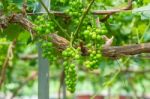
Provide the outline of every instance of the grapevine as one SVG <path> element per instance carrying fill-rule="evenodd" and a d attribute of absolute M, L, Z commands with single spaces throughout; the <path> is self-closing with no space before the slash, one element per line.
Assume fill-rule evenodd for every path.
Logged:
<path fill-rule="evenodd" d="M 25 17 L 22 13 L 22 9 L 21 5 L 22 3 L 18 5 L 12 0 L 10 4 L 8 0 L 0 3 L 0 8 L 4 9 L 4 11 L 0 11 L 0 17 L 2 17 L 0 20 L 0 33 L 2 36 L 7 38 L 8 34 L 10 34 L 10 37 L 17 34 L 16 40 L 20 40 L 19 37 L 19 32 L 26 34 L 23 32 L 33 32 L 33 42 L 40 43 L 43 51 L 42 56 L 43 57 L 49 60 L 50 64 L 53 66 L 58 66 L 57 70 L 58 69 L 64 69 L 65 77 L 65 83 L 68 91 L 72 93 L 76 92 L 76 87 L 79 76 L 79 70 L 92 71 L 92 72 L 96 69 L 104 69 L 104 71 L 106 66 L 100 67 L 104 59 L 102 55 L 111 57 L 112 58 L 116 58 L 115 55 L 104 55 L 104 50 L 107 40 L 102 40 L 104 36 L 113 42 L 111 42 L 107 48 L 111 47 L 114 48 L 111 44 L 114 44 L 114 46 L 123 45 L 126 43 L 139 43 L 149 41 L 149 35 L 147 34 L 149 30 L 150 24 L 149 16 L 145 12 L 139 13 L 135 12 L 138 10 L 132 10 L 136 13 L 131 14 L 132 7 L 139 7 L 148 4 L 147 0 L 144 1 L 140 0 L 128 0 L 128 3 L 125 0 L 114 2 L 110 0 L 108 1 L 100 2 L 100 0 L 51 0 L 51 5 L 50 10 L 44 5 L 43 0 L 38 0 L 39 2 L 34 1 L 34 3 L 38 3 L 45 9 L 46 13 L 37 13 L 39 9 L 35 8 L 33 12 L 33 8 L 33 0 L 30 0 L 31 5 L 28 6 Z M 18 24 L 15 26 L 19 26 L 23 29 L 17 29 L 14 31 L 6 29 L 13 24 Z M 0 50 L 2 50 L 0 54 L 6 53 L 7 46 L 0 45 Z M 114 6 L 121 4 L 125 5 L 127 3 L 127 7 L 118 7 L 117 9 L 113 9 Z M 1 66 L 4 59 L 5 59 L 5 55 L 0 55 L 0 64 Z M 8 39 L 0 38 L 0 42 L 4 42 L 9 41 L 9 36 Z M 130 66 L 130 61 L 136 61 L 129 58 L 126 63 Z M 13 53 L 19 58 L 18 52 L 17 51 Z M 27 35 L 26 39 L 30 40 L 30 36 Z M 110 60 L 110 63 L 113 63 L 115 61 Z M 116 50 L 111 52 L 115 54 Z M 17 61 L 15 57 L 13 61 Z M 26 4 L 29 4 L 28 0 Z M 112 40 L 109 39 L 112 36 Z M 117 54 L 119 57 L 123 55 L 121 54 L 120 56 Z M 113 65 L 116 66 L 115 62 Z M 17 32 L 16 34 L 12 32 Z M 110 53 L 109 52 L 105 51 L 105 52 Z M 6 33 L 11 32 L 13 33 Z"/>
<path fill-rule="evenodd" d="M 42 42 L 43 52 L 43 56 L 49 59 L 54 64 L 60 60 L 60 61 L 63 60 L 63 65 L 65 69 L 65 82 L 69 91 L 73 93 L 75 91 L 76 87 L 77 79 L 77 75 L 78 65 L 85 66 L 85 68 L 92 70 L 96 69 L 99 67 L 99 63 L 101 59 L 101 53 L 100 51 L 102 42 L 101 44 L 98 43 L 102 41 L 101 36 L 107 33 L 107 29 L 104 24 L 103 25 L 102 23 L 100 28 L 96 27 L 96 23 L 95 25 L 91 25 L 94 20 L 89 22 L 88 20 L 92 18 L 92 16 L 87 15 L 87 16 L 83 22 L 83 25 L 88 26 L 86 27 L 83 26 L 81 29 L 81 35 L 78 36 L 82 38 L 81 40 L 76 40 L 75 42 L 77 43 L 73 44 L 72 43 L 72 39 L 73 41 L 72 34 L 73 34 L 71 31 L 70 40 L 70 44 L 66 46 L 67 48 L 65 49 L 65 45 L 63 49 L 64 50 L 59 51 L 59 50 L 57 47 L 58 45 L 63 47 L 61 44 L 61 42 L 55 46 L 54 42 L 50 42 L 52 41 L 50 40 L 55 38 L 51 38 L 47 37 L 45 42 L 45 37 L 43 41 L 43 37 L 41 38 Z M 72 23 L 71 26 L 71 28 L 73 23 L 74 31 L 75 31 L 77 27 L 76 27 L 79 23 L 79 17 L 80 19 L 85 10 L 85 8 L 84 4 L 89 3 L 87 2 L 83 2 L 82 0 L 78 0 L 78 1 L 65 2 L 71 5 L 66 11 L 71 18 Z M 37 26 L 35 29 L 41 37 L 41 35 L 47 35 L 53 33 L 56 28 L 56 27 L 53 22 L 51 20 L 43 22 L 46 18 L 46 16 L 38 16 L 37 18 L 38 22 L 34 21 Z M 80 43 L 83 42 L 83 44 L 81 47 Z M 61 3 L 66 3 L 63 1 L 61 1 Z M 85 53 L 84 51 L 84 46 L 86 51 Z M 89 55 L 84 58 L 85 57 L 84 54 L 87 55 Z M 55 39 L 60 39 L 61 41 L 61 38 L 57 38 Z M 60 54 L 58 56 L 58 53 L 62 53 Z M 56 41 L 57 43 L 57 40 L 53 40 Z M 39 24 L 42 23 L 44 24 Z M 60 34 L 55 34 L 58 35 Z M 58 37 L 60 36 L 55 36 Z"/>

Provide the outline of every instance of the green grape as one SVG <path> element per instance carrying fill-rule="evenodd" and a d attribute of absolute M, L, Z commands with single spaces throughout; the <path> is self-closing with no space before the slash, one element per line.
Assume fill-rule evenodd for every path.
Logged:
<path fill-rule="evenodd" d="M 107 32 L 107 30 L 101 30 L 101 34 L 106 34 Z"/>
<path fill-rule="evenodd" d="M 92 35 L 92 39 L 96 39 L 97 36 L 95 32 L 93 32 Z"/>
<path fill-rule="evenodd" d="M 80 55 L 76 54 L 75 57 L 75 59 L 79 59 L 80 57 Z"/>
<path fill-rule="evenodd" d="M 68 55 L 67 51 L 63 51 L 62 54 L 62 56 L 67 57 Z"/>
<path fill-rule="evenodd" d="M 101 40 L 101 36 L 99 35 L 97 35 L 96 39 L 99 40 Z"/>

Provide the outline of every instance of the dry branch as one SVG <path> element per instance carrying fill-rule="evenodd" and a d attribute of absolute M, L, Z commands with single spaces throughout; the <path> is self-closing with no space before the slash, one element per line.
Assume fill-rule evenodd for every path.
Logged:
<path fill-rule="evenodd" d="M 18 57 L 22 60 L 27 61 L 25 60 L 30 60 L 37 59 L 38 58 L 38 54 L 29 54 L 25 55 L 21 55 Z"/>
<path fill-rule="evenodd" d="M 134 55 L 144 53 L 150 53 L 150 43 L 146 43 L 144 44 L 135 44 L 123 46 L 117 46 L 103 47 L 102 50 L 102 55 L 108 57 L 113 58 L 117 58 L 128 55 Z"/>
<path fill-rule="evenodd" d="M 33 34 L 31 35 L 35 35 L 35 32 L 33 28 L 34 28 L 34 24 L 31 23 L 33 22 L 31 22 L 21 14 L 13 14 L 9 16 L 3 16 L 5 15 L 1 16 L 0 17 L 0 27 L 4 29 L 5 28 L 7 28 L 9 24 L 16 23 L 20 24 L 23 28 L 27 30 L 31 33 Z"/>
<path fill-rule="evenodd" d="M 50 39 L 51 37 L 51 41 L 55 46 L 55 48 L 56 46 L 58 50 L 61 51 L 65 50 L 69 45 L 69 41 L 63 37 L 60 36 L 55 33 L 51 33 L 53 34 L 49 34 Z"/>

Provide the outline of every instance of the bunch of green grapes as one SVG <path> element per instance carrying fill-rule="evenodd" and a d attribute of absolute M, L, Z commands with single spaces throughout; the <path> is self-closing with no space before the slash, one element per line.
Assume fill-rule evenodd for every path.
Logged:
<path fill-rule="evenodd" d="M 35 23 L 36 27 L 35 25 L 35 30 L 36 30 L 38 34 L 42 35 L 47 34 L 54 32 L 54 30 L 56 26 L 50 19 L 49 20 L 47 16 L 41 15 L 42 16 L 38 16 L 34 23 Z"/>
<path fill-rule="evenodd" d="M 76 49 L 72 47 L 68 47 L 67 49 L 62 52 L 62 56 L 66 59 L 75 57 L 73 58 L 78 59 L 80 58 L 80 48 L 79 47 Z"/>
<path fill-rule="evenodd" d="M 96 27 L 88 26 L 87 29 L 82 32 L 82 34 L 85 39 L 86 43 L 87 43 L 86 46 L 88 48 L 88 52 L 89 54 L 86 59 L 83 63 L 83 65 L 87 67 L 89 69 L 94 70 L 92 69 L 97 69 L 99 66 L 99 64 L 101 60 L 101 55 L 102 57 L 100 50 L 101 52 L 102 41 L 103 41 L 101 36 L 106 34 L 107 33 L 107 29 L 106 29 L 105 25 L 102 24 L 100 28 L 99 29 Z"/>
<path fill-rule="evenodd" d="M 47 58 L 50 62 L 53 62 L 57 60 L 57 57 L 56 59 L 57 55 L 55 55 L 55 49 L 53 48 L 53 44 L 50 42 L 49 41 L 45 42 L 44 41 L 42 42 L 43 54 L 42 53 L 43 57 Z"/>
<path fill-rule="evenodd" d="M 43 49 L 43 54 L 42 52 L 43 57 L 47 58 L 49 61 L 54 62 L 56 59 L 56 57 L 52 42 L 50 42 L 50 36 L 49 38 L 47 34 L 53 33 L 55 28 L 55 25 L 51 20 L 47 19 L 49 18 L 43 15 L 40 16 L 38 16 L 35 22 L 35 29 L 39 37 L 41 37 L 40 40 L 41 40 L 41 44 Z"/>
<path fill-rule="evenodd" d="M 76 65 L 77 64 L 75 60 L 78 60 L 80 57 L 79 53 L 79 49 L 75 49 L 71 47 L 68 47 L 67 49 L 62 52 L 62 56 L 63 56 L 65 61 L 64 62 L 63 64 L 65 68 L 65 81 L 67 88 L 67 90 L 71 92 L 72 94 L 75 90 L 77 80 Z"/>
<path fill-rule="evenodd" d="M 81 0 L 72 0 L 69 2 L 69 6 L 67 10 L 66 8 L 66 13 L 70 16 L 71 16 L 73 24 L 76 25 L 79 23 L 79 19 L 81 16 L 83 12 L 83 1 Z"/>
<path fill-rule="evenodd" d="M 102 57 L 100 50 L 97 51 L 93 50 L 89 50 L 89 54 L 90 53 L 88 58 L 87 59 L 83 64 L 89 69 L 94 70 L 92 69 L 97 69 L 99 66 L 99 64 L 101 60 L 101 55 Z"/>
<path fill-rule="evenodd" d="M 75 91 L 77 79 L 76 66 L 75 68 L 76 65 L 72 63 L 70 65 L 70 62 L 66 61 L 62 64 L 65 66 L 65 83 L 67 87 L 67 90 L 71 92 L 72 93 Z"/>
<path fill-rule="evenodd" d="M 107 33 L 107 31 L 105 27 L 104 26 L 100 29 L 94 27 L 88 26 L 86 30 L 84 31 L 83 31 L 82 35 L 83 35 L 85 39 L 93 40 L 97 40 L 100 41 L 101 39 L 101 35 L 103 35 Z"/>

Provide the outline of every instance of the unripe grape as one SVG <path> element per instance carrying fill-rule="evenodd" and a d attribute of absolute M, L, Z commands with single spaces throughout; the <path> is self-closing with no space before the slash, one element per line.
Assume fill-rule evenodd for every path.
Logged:
<path fill-rule="evenodd" d="M 80 57 L 80 55 L 76 54 L 75 57 L 75 59 L 79 59 Z"/>
<path fill-rule="evenodd" d="M 99 35 L 97 35 L 97 40 L 101 40 L 101 36 Z"/>
<path fill-rule="evenodd" d="M 64 57 L 68 55 L 69 54 L 65 51 L 63 51 L 62 53 L 62 57 L 63 55 Z"/>
<path fill-rule="evenodd" d="M 106 34 L 107 32 L 107 30 L 101 30 L 101 34 Z"/>
<path fill-rule="evenodd" d="M 92 39 L 96 39 L 96 33 L 94 31 L 92 34 Z"/>

